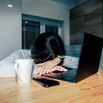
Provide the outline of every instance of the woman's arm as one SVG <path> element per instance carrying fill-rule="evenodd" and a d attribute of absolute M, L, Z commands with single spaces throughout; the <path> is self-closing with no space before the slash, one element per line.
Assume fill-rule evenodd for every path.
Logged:
<path fill-rule="evenodd" d="M 59 68 L 57 66 L 60 62 L 60 57 L 59 59 L 58 57 L 54 59 L 43 63 L 37 64 L 36 65 L 36 73 L 32 73 L 36 75 L 37 74 L 41 76 L 43 74 L 49 73 L 56 70 L 62 71 L 66 71 L 68 69 L 62 68 L 61 70 L 60 66 L 61 67 L 60 65 Z M 72 68 L 76 69 L 78 66 L 79 58 L 75 57 L 67 56 L 65 56 L 64 59 L 62 66 L 67 67 L 68 68 Z M 56 66 L 57 68 L 55 68 Z M 35 69 L 34 70 L 35 72 Z"/>
<path fill-rule="evenodd" d="M 57 65 L 61 62 L 61 59 L 58 57 L 56 58 L 55 59 L 44 62 L 45 63 L 36 64 L 36 73 L 32 73 L 35 74 L 39 74 L 40 75 L 44 74 L 49 73 L 56 70 L 61 71 L 66 71 L 68 70 L 62 67 Z M 35 70 L 34 69 L 34 71 L 35 71 Z"/>
<path fill-rule="evenodd" d="M 78 57 L 66 56 L 65 55 L 64 61 L 62 65 L 63 66 L 70 68 L 72 68 L 76 69 L 78 66 L 79 58 Z"/>
<path fill-rule="evenodd" d="M 51 72 L 52 68 L 60 63 L 60 59 L 59 58 L 55 58 L 55 59 L 44 62 L 45 63 L 36 64 L 36 66 L 38 69 L 39 74 L 43 74 L 46 73 Z"/>
<path fill-rule="evenodd" d="M 61 66 L 55 66 L 51 68 L 50 72 L 41 74 L 40 73 L 36 74 L 33 74 L 32 77 L 37 78 L 39 78 L 52 77 L 58 76 L 62 73 L 68 71 L 67 69 Z M 39 67 L 38 69 L 43 69 Z M 53 72 L 56 71 L 58 72 Z"/>

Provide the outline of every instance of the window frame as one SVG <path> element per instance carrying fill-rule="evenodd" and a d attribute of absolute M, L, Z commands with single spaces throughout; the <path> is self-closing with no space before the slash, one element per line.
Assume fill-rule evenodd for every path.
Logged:
<path fill-rule="evenodd" d="M 22 14 L 22 21 L 25 20 L 29 21 L 40 22 L 40 33 L 46 32 L 45 31 L 45 26 L 48 25 L 53 26 L 57 26 L 58 28 L 58 35 L 60 35 L 63 39 L 64 37 L 64 22 L 63 21 L 54 19 L 41 17 L 35 16 L 34 15 Z M 23 33 L 22 35 L 22 41 L 23 39 Z M 22 46 L 23 46 L 23 40 L 22 42 Z M 22 29 L 23 31 L 23 26 Z M 24 41 L 25 41 L 25 40 L 24 39 Z M 25 43 L 24 42 L 24 44 L 25 44 Z M 24 47 L 24 48 L 25 48 L 26 47 Z M 22 48 L 23 48 L 23 47 L 22 47 Z"/>

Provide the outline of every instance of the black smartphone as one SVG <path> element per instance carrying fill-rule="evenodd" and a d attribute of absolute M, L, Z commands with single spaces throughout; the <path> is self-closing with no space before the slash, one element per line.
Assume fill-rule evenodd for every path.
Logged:
<path fill-rule="evenodd" d="M 55 86 L 61 84 L 59 82 L 51 79 L 41 78 L 42 79 L 31 78 L 34 80 L 44 87 L 50 87 Z"/>

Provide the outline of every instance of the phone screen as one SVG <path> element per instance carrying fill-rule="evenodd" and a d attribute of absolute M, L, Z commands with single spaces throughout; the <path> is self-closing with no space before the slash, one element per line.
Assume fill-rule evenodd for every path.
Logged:
<path fill-rule="evenodd" d="M 44 87 L 48 87 L 55 86 L 61 84 L 59 82 L 51 79 L 44 79 L 46 78 L 39 79 L 33 78 L 33 80 L 34 80 Z"/>

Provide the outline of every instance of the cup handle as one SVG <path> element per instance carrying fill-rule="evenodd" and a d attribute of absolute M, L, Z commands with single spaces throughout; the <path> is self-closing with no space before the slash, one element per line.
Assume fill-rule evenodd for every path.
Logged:
<path fill-rule="evenodd" d="M 22 80 L 20 76 L 19 77 L 18 68 L 20 64 L 18 63 L 16 63 L 14 69 L 15 67 L 16 74 L 20 81 Z"/>
<path fill-rule="evenodd" d="M 16 63 L 15 66 L 15 70 L 18 76 L 18 69 L 19 63 Z"/>

